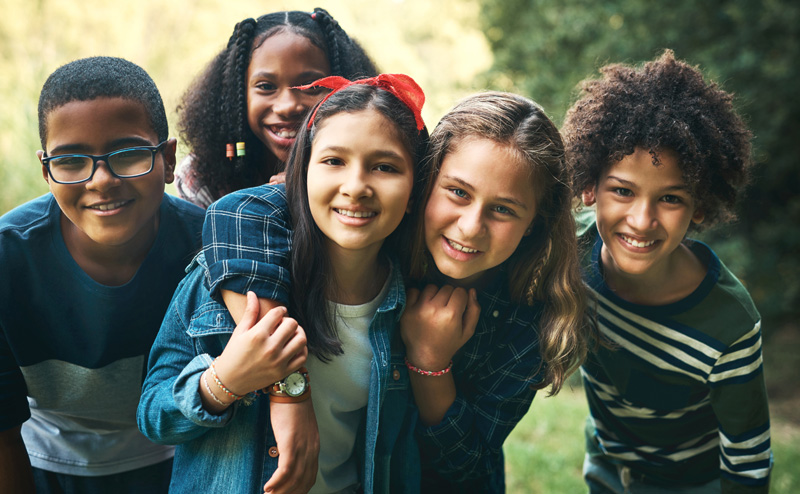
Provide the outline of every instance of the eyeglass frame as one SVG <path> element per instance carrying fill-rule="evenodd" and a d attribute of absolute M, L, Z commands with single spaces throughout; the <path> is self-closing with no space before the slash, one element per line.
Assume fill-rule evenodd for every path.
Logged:
<path fill-rule="evenodd" d="M 58 184 L 69 185 L 79 184 L 90 181 L 93 177 L 98 167 L 98 161 L 102 161 L 106 164 L 110 174 L 116 178 L 123 179 L 140 177 L 148 174 L 152 172 L 155 164 L 155 157 L 170 140 L 167 139 L 157 145 L 153 146 L 135 146 L 121 149 L 102 155 L 78 154 L 69 154 L 53 156 L 47 156 L 46 150 L 43 154 L 41 161 L 42 165 L 45 166 L 51 179 Z M 147 150 L 151 151 L 151 166 L 147 171 L 139 174 L 122 176 L 117 174 L 108 163 L 108 159 L 113 155 L 136 150 Z M 54 159 L 68 158 L 73 157 L 91 158 L 93 162 L 91 172 L 88 178 L 77 181 L 69 181 L 65 182 L 57 180 L 53 175 L 50 166 L 50 161 Z"/>

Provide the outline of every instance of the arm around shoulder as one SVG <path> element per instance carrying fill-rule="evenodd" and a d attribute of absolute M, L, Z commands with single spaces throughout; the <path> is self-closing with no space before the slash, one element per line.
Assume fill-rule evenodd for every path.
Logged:
<path fill-rule="evenodd" d="M 216 416 L 204 409 L 199 390 L 201 377 L 212 361 L 208 354 L 196 351 L 196 343 L 188 334 L 189 322 L 197 307 L 204 307 L 203 313 L 214 320 L 213 302 L 205 293 L 207 305 L 195 297 L 203 297 L 202 269 L 196 266 L 182 282 L 174 295 L 150 352 L 147 375 L 144 382 L 137 412 L 137 422 L 140 430 L 151 441 L 162 444 L 179 444 L 200 436 L 211 428 L 225 426 L 232 416 L 232 409 Z M 226 310 L 217 304 L 217 312 Z"/>

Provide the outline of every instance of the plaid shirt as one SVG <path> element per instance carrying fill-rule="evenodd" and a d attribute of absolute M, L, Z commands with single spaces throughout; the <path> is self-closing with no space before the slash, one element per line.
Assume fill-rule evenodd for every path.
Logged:
<path fill-rule="evenodd" d="M 222 288 L 243 294 L 250 290 L 255 292 L 259 297 L 272 299 L 288 306 L 290 278 L 291 221 L 286 200 L 285 188 L 282 184 L 261 186 L 230 193 L 208 207 L 203 228 L 203 251 L 208 264 L 206 284 L 214 299 L 221 302 L 218 291 Z"/>
<path fill-rule="evenodd" d="M 492 284 L 477 294 L 482 311 L 474 334 L 453 358 L 453 371 L 457 392 L 457 396 L 441 423 L 431 427 L 417 426 L 422 446 L 424 468 L 433 465 L 435 473 L 429 470 L 424 475 L 423 490 L 427 492 L 505 492 L 502 445 L 512 430 L 528 410 L 536 392 L 532 387 L 543 380 L 537 328 L 541 308 L 509 303 L 508 280 L 506 270 L 501 268 Z"/>

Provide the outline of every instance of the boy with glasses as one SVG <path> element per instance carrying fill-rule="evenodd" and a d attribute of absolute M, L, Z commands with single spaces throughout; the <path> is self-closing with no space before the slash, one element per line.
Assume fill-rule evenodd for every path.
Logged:
<path fill-rule="evenodd" d="M 119 58 L 95 57 L 74 61 L 56 70 L 45 82 L 39 101 L 39 130 L 43 150 L 37 153 L 51 193 L 22 205 L 0 218 L 0 375 L 0 492 L 32 492 L 34 481 L 38 492 L 167 492 L 173 449 L 148 442 L 137 429 L 135 415 L 149 351 L 173 292 L 193 254 L 199 249 L 203 210 L 164 193 L 164 185 L 172 182 L 177 140 L 169 139 L 165 109 L 155 84 L 142 68 Z"/>

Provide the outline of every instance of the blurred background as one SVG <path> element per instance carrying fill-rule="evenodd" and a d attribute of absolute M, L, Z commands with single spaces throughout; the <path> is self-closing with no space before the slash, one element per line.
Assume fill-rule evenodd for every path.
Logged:
<path fill-rule="evenodd" d="M 428 99 L 423 114 L 430 129 L 459 98 L 484 88 L 520 92 L 540 103 L 558 126 L 577 93 L 577 84 L 608 62 L 638 63 L 655 58 L 666 48 L 674 49 L 676 56 L 700 67 L 706 76 L 735 94 L 735 103 L 753 131 L 756 166 L 753 183 L 740 205 L 738 222 L 707 233 L 703 237 L 749 288 L 763 317 L 765 369 L 771 402 L 775 467 L 772 493 L 800 493 L 800 399 L 795 382 L 800 374 L 800 226 L 800 140 L 799 51 L 800 3 L 788 0 L 626 1 L 546 0 L 337 0 L 318 1 L 188 0 L 117 2 L 97 0 L 0 0 L 0 214 L 47 191 L 35 153 L 40 148 L 36 110 L 39 90 L 47 76 L 59 66 L 77 58 L 96 55 L 120 56 L 139 64 L 151 74 L 163 94 L 173 135 L 177 136 L 175 109 L 185 88 L 228 39 L 237 21 L 276 10 L 326 8 L 367 50 L 383 72 L 408 72 L 425 90 Z M 552 399 L 537 398 L 528 414 L 506 443 L 509 492 L 526 493 L 586 492 L 579 475 L 583 454 L 582 428 L 586 407 L 578 379 L 572 378 L 570 387 Z M 179 145 L 179 158 L 189 151 Z"/>

